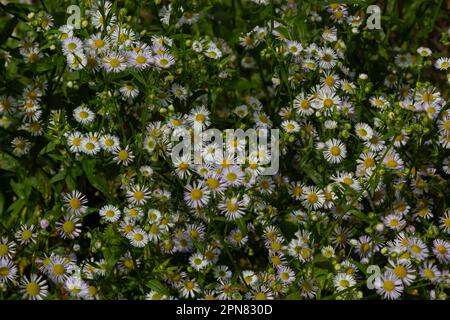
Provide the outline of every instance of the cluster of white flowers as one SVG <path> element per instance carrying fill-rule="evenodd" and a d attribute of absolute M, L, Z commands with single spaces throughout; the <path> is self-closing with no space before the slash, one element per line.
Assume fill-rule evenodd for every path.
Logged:
<path fill-rule="evenodd" d="M 289 23 L 301 9 L 292 1 L 251 1 L 243 6 L 249 10 L 262 10 L 271 3 L 279 17 L 267 15 L 238 27 L 212 35 L 201 26 L 227 23 L 194 7 L 159 6 L 158 31 L 150 34 L 135 26 L 108 1 L 86 10 L 87 21 L 80 30 L 67 25 L 55 28 L 52 16 L 45 12 L 31 15 L 27 26 L 35 28 L 17 43 L 21 57 L 2 53 L 10 65 L 16 59 L 35 75 L 18 92 L 0 96 L 0 125 L 9 140 L 9 152 L 0 161 L 13 161 L 6 168 L 18 176 L 12 182 L 10 213 L 19 227 L 10 232 L 8 220 L 0 219 L 0 284 L 6 287 L 6 298 L 19 292 L 24 299 L 61 298 L 61 292 L 76 299 L 127 298 L 163 299 L 186 298 L 217 299 L 332 298 L 357 299 L 376 293 L 380 298 L 395 299 L 413 296 L 409 288 L 419 288 L 422 298 L 446 298 L 450 284 L 450 205 L 448 201 L 450 166 L 450 114 L 447 101 L 449 90 L 439 76 L 450 68 L 450 60 L 427 47 L 394 49 L 385 74 L 363 69 L 349 58 L 366 31 L 356 10 L 343 4 L 317 5 L 304 22 L 316 31 L 307 36 Z M 261 147 L 242 164 L 236 164 L 234 157 L 218 156 L 216 151 L 225 147 L 212 140 L 201 151 L 203 162 L 194 164 L 189 153 L 172 162 L 173 132 L 187 132 L 195 140 L 193 127 L 280 129 L 280 172 L 266 177 L 259 159 L 270 159 L 271 150 Z M 370 264 L 382 269 L 373 289 L 365 288 L 365 271 Z M 233 139 L 226 146 L 236 151 L 246 150 L 246 139 Z M 136 274 L 150 283 L 125 288 Z M 123 279 L 123 292 L 111 290 L 111 279 Z M 420 77 L 426 72 L 433 75 L 426 82 Z M 46 68 L 50 60 L 62 64 Z"/>

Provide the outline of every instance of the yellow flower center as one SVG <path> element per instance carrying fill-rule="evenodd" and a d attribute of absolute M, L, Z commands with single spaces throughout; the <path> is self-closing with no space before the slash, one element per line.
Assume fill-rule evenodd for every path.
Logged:
<path fill-rule="evenodd" d="M 189 169 L 189 164 L 185 163 L 180 163 L 178 167 L 181 171 L 185 171 Z"/>
<path fill-rule="evenodd" d="M 412 252 L 417 254 L 421 252 L 423 250 L 417 245 L 415 244 L 411 246 L 411 250 Z"/>
<path fill-rule="evenodd" d="M 354 180 L 348 177 L 346 177 L 343 179 L 343 183 L 347 185 L 352 185 L 354 182 Z"/>
<path fill-rule="evenodd" d="M 295 125 L 291 124 L 293 123 L 289 123 L 286 125 L 286 129 L 289 131 L 291 131 L 295 129 Z"/>
<path fill-rule="evenodd" d="M 152 224 L 150 230 L 151 233 L 155 235 L 159 233 L 159 228 L 157 224 Z"/>
<path fill-rule="evenodd" d="M 281 250 L 281 244 L 278 242 L 274 242 L 271 244 L 271 248 L 273 251 L 277 251 Z"/>
<path fill-rule="evenodd" d="M 104 143 L 105 143 L 106 146 L 111 147 L 114 145 L 114 140 L 109 138 L 107 138 Z"/>
<path fill-rule="evenodd" d="M 393 227 L 397 227 L 399 224 L 399 220 L 397 219 L 393 219 L 390 221 L 390 225 Z"/>
<path fill-rule="evenodd" d="M 328 98 L 326 98 L 323 102 L 324 107 L 329 108 L 333 107 L 334 103 L 332 99 Z"/>
<path fill-rule="evenodd" d="M 214 189 L 218 188 L 220 184 L 218 180 L 213 178 L 208 178 L 206 181 L 206 182 L 210 189 Z"/>
<path fill-rule="evenodd" d="M 140 55 L 136 57 L 135 60 L 137 64 L 144 64 L 147 60 L 148 59 L 144 56 Z"/>
<path fill-rule="evenodd" d="M 94 46 L 98 48 L 100 48 L 104 47 L 105 43 L 102 39 L 98 39 L 94 40 Z"/>
<path fill-rule="evenodd" d="M 404 279 L 407 275 L 407 269 L 404 267 L 400 265 L 398 266 L 396 266 L 393 270 L 394 274 L 398 276 L 400 279 Z"/>
<path fill-rule="evenodd" d="M 426 278 L 431 279 L 435 277 L 435 276 L 434 272 L 430 269 L 426 269 L 425 271 L 424 269 L 424 274 Z"/>
<path fill-rule="evenodd" d="M 77 198 L 72 198 L 69 202 L 69 206 L 73 209 L 79 209 L 81 206 L 81 201 Z"/>
<path fill-rule="evenodd" d="M 388 167 L 392 168 L 396 168 L 397 166 L 397 161 L 393 159 L 389 159 L 386 163 Z"/>
<path fill-rule="evenodd" d="M 338 146 L 334 146 L 330 148 L 330 151 L 331 155 L 336 157 L 340 155 L 341 153 L 341 151 L 339 147 Z"/>
<path fill-rule="evenodd" d="M 32 236 L 32 232 L 29 230 L 24 230 L 22 233 L 22 239 L 25 240 L 29 240 Z"/>
<path fill-rule="evenodd" d="M 436 249 L 440 254 L 446 254 L 447 251 L 445 246 L 441 244 L 437 246 Z"/>
<path fill-rule="evenodd" d="M 368 243 L 365 243 L 361 244 L 361 251 L 364 252 L 368 252 L 370 248 L 369 244 Z"/>
<path fill-rule="evenodd" d="M 129 155 L 127 151 L 125 150 L 121 150 L 120 152 L 119 150 L 118 157 L 121 161 L 123 161 L 127 160 Z"/>
<path fill-rule="evenodd" d="M 10 272 L 9 268 L 7 267 L 1 267 L 0 270 L 0 277 L 3 277 L 4 278 L 8 276 Z"/>
<path fill-rule="evenodd" d="M 361 128 L 359 129 L 358 130 L 359 135 L 364 137 L 367 136 L 367 131 L 365 129 Z"/>
<path fill-rule="evenodd" d="M 66 221 L 65 223 L 64 221 L 63 227 L 63 231 L 66 233 L 71 233 L 75 230 L 75 226 L 73 222 L 71 221 Z"/>
<path fill-rule="evenodd" d="M 300 253 L 303 258 L 306 259 L 310 258 L 311 254 L 311 250 L 307 248 L 302 248 Z"/>
<path fill-rule="evenodd" d="M 276 265 L 280 265 L 281 264 L 281 260 L 279 256 L 278 255 L 274 255 L 273 257 L 272 255 L 271 261 L 272 259 L 272 264 Z"/>
<path fill-rule="evenodd" d="M 373 158 L 366 158 L 363 163 L 363 164 L 366 168 L 370 168 L 374 166 L 375 164 L 375 162 Z"/>
<path fill-rule="evenodd" d="M 82 111 L 79 113 L 79 117 L 83 119 L 84 119 L 88 118 L 88 114 L 89 115 L 86 111 Z"/>
<path fill-rule="evenodd" d="M 67 45 L 68 49 L 73 50 L 75 50 L 77 48 L 77 44 L 73 42 L 72 42 Z"/>
<path fill-rule="evenodd" d="M 143 191 L 135 191 L 133 196 L 135 200 L 139 201 L 144 199 L 144 195 L 145 195 Z"/>
<path fill-rule="evenodd" d="M 384 287 L 385 291 L 390 292 L 394 290 L 395 286 L 394 282 L 390 280 L 385 280 L 383 284 L 383 289 Z"/>
<path fill-rule="evenodd" d="M 109 63 L 112 68 L 116 68 L 120 66 L 120 62 L 119 59 L 115 58 L 111 58 L 109 62 Z"/>
<path fill-rule="evenodd" d="M 201 199 L 203 197 L 203 193 L 200 189 L 194 188 L 193 190 L 192 188 L 191 194 L 191 198 L 196 201 Z"/>
<path fill-rule="evenodd" d="M 5 244 L 0 244 L 0 257 L 2 257 L 6 255 L 8 253 L 9 249 L 7 245 Z"/>
<path fill-rule="evenodd" d="M 307 199 L 308 202 L 312 204 L 317 202 L 318 201 L 318 197 L 317 194 L 313 193 L 309 193 L 311 194 L 308 194 Z"/>
<path fill-rule="evenodd" d="M 163 66 L 167 65 L 169 62 L 168 60 L 163 58 L 164 59 L 160 59 L 159 62 L 159 64 Z"/>
<path fill-rule="evenodd" d="M 348 280 L 344 279 L 343 279 L 339 281 L 339 285 L 343 288 L 348 288 L 350 284 L 350 282 Z"/>
<path fill-rule="evenodd" d="M 143 236 L 141 233 L 135 233 L 133 237 L 134 239 L 134 240 L 138 241 L 142 241 L 144 237 Z"/>
<path fill-rule="evenodd" d="M 206 118 L 205 115 L 201 114 L 197 114 L 195 117 L 195 120 L 198 122 L 204 122 Z"/>
<path fill-rule="evenodd" d="M 238 210 L 238 206 L 237 204 L 230 201 L 231 202 L 227 202 L 226 206 L 228 211 L 234 212 Z"/>
<path fill-rule="evenodd" d="M 130 258 L 128 258 L 124 260 L 124 266 L 128 269 L 133 269 L 134 267 L 134 263 L 132 259 Z"/>
<path fill-rule="evenodd" d="M 31 296 L 35 296 L 39 294 L 40 290 L 39 285 L 35 282 L 31 282 L 26 285 L 26 290 L 27 294 Z"/>
<path fill-rule="evenodd" d="M 193 282 L 189 281 L 184 284 L 186 285 L 184 285 L 187 290 L 189 290 L 189 291 L 194 289 L 195 285 Z"/>
<path fill-rule="evenodd" d="M 228 173 L 227 173 L 226 177 L 228 181 L 232 182 L 236 181 L 237 177 L 237 176 L 234 172 L 230 172 Z"/>
<path fill-rule="evenodd" d="M 53 266 L 53 270 L 56 275 L 63 275 L 65 273 L 65 269 L 63 265 L 59 264 L 57 264 Z"/>
<path fill-rule="evenodd" d="M 309 101 L 307 100 L 302 100 L 300 104 L 300 107 L 305 110 L 309 109 L 310 105 Z"/>
<path fill-rule="evenodd" d="M 335 79 L 331 76 L 327 76 L 325 79 L 324 83 L 325 81 L 325 83 L 328 87 L 332 87 L 335 83 Z"/>
<path fill-rule="evenodd" d="M 430 103 L 434 101 L 435 99 L 434 95 L 431 93 L 427 92 L 423 94 L 422 99 L 425 102 Z"/>

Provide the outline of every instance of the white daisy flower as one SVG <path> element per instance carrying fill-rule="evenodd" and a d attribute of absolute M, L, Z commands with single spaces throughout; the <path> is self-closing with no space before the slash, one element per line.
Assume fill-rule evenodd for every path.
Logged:
<path fill-rule="evenodd" d="M 383 164 L 389 169 L 398 170 L 402 170 L 404 167 L 404 163 L 403 161 L 398 154 L 394 150 L 390 150 L 385 156 L 383 160 Z"/>
<path fill-rule="evenodd" d="M 364 123 L 357 123 L 355 126 L 355 132 L 358 137 L 365 141 L 369 140 L 371 139 L 373 135 L 373 131 L 371 127 L 368 124 Z"/>
<path fill-rule="evenodd" d="M 133 205 L 144 205 L 150 197 L 150 192 L 148 188 L 144 186 L 137 185 L 133 185 L 128 189 L 126 193 L 127 199 L 128 202 Z"/>
<path fill-rule="evenodd" d="M 184 199 L 188 205 L 192 208 L 204 207 L 208 204 L 210 196 L 209 197 L 210 192 L 203 183 L 204 182 L 198 182 L 200 183 L 195 183 L 191 186 L 192 185 L 188 185 L 186 186 L 186 190 L 184 193 Z"/>
<path fill-rule="evenodd" d="M 208 264 L 204 257 L 201 253 L 195 253 L 189 257 L 189 263 L 195 270 L 199 271 L 205 268 Z"/>
<path fill-rule="evenodd" d="M 315 210 L 321 207 L 322 207 L 323 204 L 325 200 L 323 193 L 318 187 L 313 186 L 311 187 L 306 187 L 304 188 L 303 193 L 301 197 L 302 201 L 302 203 L 306 208 Z"/>
<path fill-rule="evenodd" d="M 231 220 L 235 220 L 240 218 L 245 214 L 245 210 L 250 200 L 248 196 L 244 195 L 240 200 L 238 196 L 234 196 L 230 198 L 226 198 L 221 202 L 219 203 L 218 207 L 221 212 L 225 215 L 227 219 Z"/>
<path fill-rule="evenodd" d="M 64 283 L 64 286 L 69 293 L 70 296 L 78 298 L 86 298 L 89 294 L 89 287 L 79 276 L 75 275 L 74 275 L 67 278 Z"/>
<path fill-rule="evenodd" d="M 333 49 L 329 48 L 323 48 L 318 50 L 318 61 L 321 68 L 326 69 L 331 69 L 336 65 L 337 61 L 337 57 L 336 53 Z"/>
<path fill-rule="evenodd" d="M 36 274 L 31 274 L 30 279 L 25 276 L 21 279 L 20 284 L 20 290 L 23 299 L 34 300 L 43 300 L 48 294 L 48 288 L 47 281 L 40 276 Z"/>
<path fill-rule="evenodd" d="M 334 164 L 339 163 L 346 157 L 347 151 L 347 150 L 344 144 L 339 140 L 335 139 L 332 139 L 325 142 L 325 146 L 323 150 L 323 152 L 325 159 L 329 162 Z"/>
<path fill-rule="evenodd" d="M 135 247 L 141 248 L 145 246 L 148 242 L 148 235 L 140 228 L 134 228 L 131 232 L 126 235 L 126 236 L 130 241 L 131 244 Z"/>
<path fill-rule="evenodd" d="M 76 121 L 82 124 L 88 124 L 92 122 L 95 118 L 95 113 L 88 108 L 83 106 L 79 106 L 73 110 L 73 115 Z"/>
<path fill-rule="evenodd" d="M 402 281 L 393 273 L 387 270 L 382 276 L 377 278 L 374 283 L 377 293 L 385 298 L 392 300 L 398 299 L 402 294 L 404 289 Z"/>
<path fill-rule="evenodd" d="M 436 69 L 445 71 L 449 69 L 450 67 L 450 57 L 442 57 L 437 60 L 436 61 L 434 65 Z"/>
<path fill-rule="evenodd" d="M 109 134 L 105 134 L 101 136 L 100 140 L 100 144 L 103 149 L 110 152 L 114 152 L 120 149 L 120 142 L 119 138 L 115 135 Z"/>
<path fill-rule="evenodd" d="M 300 131 L 300 127 L 298 123 L 296 121 L 290 120 L 284 120 L 281 125 L 284 130 L 288 133 L 295 133 Z"/>
<path fill-rule="evenodd" d="M 338 292 L 346 290 L 356 285 L 356 282 L 354 278 L 350 275 L 346 273 L 338 273 L 334 278 L 333 282 L 335 287 Z"/>
<path fill-rule="evenodd" d="M 163 54 L 159 54 L 153 57 L 155 66 L 158 68 L 162 69 L 166 69 L 171 67 L 171 66 L 175 64 L 175 60 L 172 55 L 168 54 L 169 53 L 165 53 Z"/>
<path fill-rule="evenodd" d="M 69 239 L 73 239 L 79 236 L 81 232 L 81 229 L 80 229 L 82 225 L 79 218 L 74 217 L 70 216 L 66 216 L 61 220 L 57 222 L 56 223 L 56 229 L 62 238 L 64 239 L 68 238 Z"/>
<path fill-rule="evenodd" d="M 10 260 L 6 258 L 0 258 L 0 284 L 5 284 L 8 282 L 14 282 L 17 276 L 18 269 L 17 268 L 13 261 Z"/>
<path fill-rule="evenodd" d="M 80 149 L 83 152 L 89 155 L 94 155 L 98 153 L 101 149 L 100 144 L 98 140 L 92 137 L 82 137 Z"/>
<path fill-rule="evenodd" d="M 83 48 L 83 44 L 81 40 L 79 38 L 75 37 L 70 37 L 63 40 L 62 45 L 64 53 L 67 55 L 71 53 L 73 54 L 74 53 L 82 52 Z"/>
<path fill-rule="evenodd" d="M 300 55 L 303 49 L 303 47 L 301 43 L 297 41 L 287 40 L 285 46 L 286 44 L 286 50 L 287 48 L 286 54 L 290 54 L 294 56 L 296 56 Z"/>
<path fill-rule="evenodd" d="M 134 155 L 132 151 L 130 149 L 129 151 L 129 146 L 126 146 L 126 147 L 122 149 L 118 149 L 112 152 L 115 155 L 114 160 L 115 160 L 117 164 L 121 164 L 125 166 L 128 166 L 134 159 Z"/>
<path fill-rule="evenodd" d="M 119 89 L 120 93 L 125 97 L 123 98 L 129 98 L 133 99 L 134 98 L 139 94 L 139 90 L 137 86 L 133 83 L 126 83 Z"/>
<path fill-rule="evenodd" d="M 64 206 L 68 211 L 70 213 L 78 216 L 84 214 L 87 210 L 88 207 L 85 205 L 88 201 L 85 195 L 84 195 L 80 192 L 76 190 L 69 193 L 64 194 L 63 196 Z"/>
<path fill-rule="evenodd" d="M 303 116 L 303 115 L 307 116 L 312 114 L 314 113 L 314 109 L 312 108 L 311 101 L 311 97 L 302 92 L 302 93 L 297 96 L 294 101 L 294 106 L 299 114 Z"/>
<path fill-rule="evenodd" d="M 125 70 L 127 66 L 127 62 L 128 58 L 119 53 L 115 52 L 108 52 L 101 60 L 102 64 L 104 68 L 107 72 L 114 72 L 116 73 Z"/>
<path fill-rule="evenodd" d="M 425 47 L 419 47 L 417 50 L 417 52 L 420 56 L 425 57 L 429 57 L 432 53 L 432 52 L 429 48 Z"/>
<path fill-rule="evenodd" d="M 106 221 L 112 223 L 117 222 L 119 219 L 121 214 L 120 210 L 116 207 L 112 205 L 104 205 L 99 211 L 100 216 Z"/>
<path fill-rule="evenodd" d="M 222 176 L 223 180 L 227 186 L 238 186 L 242 184 L 243 176 L 244 178 L 244 173 L 239 166 L 233 165 L 225 168 L 222 172 Z"/>

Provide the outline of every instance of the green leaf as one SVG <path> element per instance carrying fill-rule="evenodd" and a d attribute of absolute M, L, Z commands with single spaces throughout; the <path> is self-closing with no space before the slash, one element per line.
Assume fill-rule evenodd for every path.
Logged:
<path fill-rule="evenodd" d="M 361 212 L 357 210 L 350 210 L 349 212 L 353 215 L 360 219 L 360 220 L 364 221 L 368 223 L 370 223 L 372 222 L 370 218 L 368 216 Z"/>
<path fill-rule="evenodd" d="M 165 286 L 159 281 L 155 279 L 148 281 L 146 285 L 149 288 L 161 294 L 168 295 L 170 295 L 170 293 L 166 286 Z"/>
<path fill-rule="evenodd" d="M 243 218 L 239 218 L 241 219 L 237 219 L 236 222 L 237 225 L 242 234 L 247 234 L 247 227 Z"/>
<path fill-rule="evenodd" d="M 285 297 L 285 300 L 302 300 L 302 298 L 300 294 L 300 292 L 301 291 L 298 290 L 294 291 L 294 292 L 290 294 Z"/>
<path fill-rule="evenodd" d="M 66 184 L 69 190 L 75 190 L 77 187 L 75 180 L 69 175 L 67 175 L 65 179 Z"/>
<path fill-rule="evenodd" d="M 63 180 L 66 176 L 67 175 L 67 171 L 65 170 L 63 170 L 59 172 L 55 175 L 49 180 L 50 184 L 52 184 L 59 181 Z"/>
<path fill-rule="evenodd" d="M 95 170 L 95 160 L 91 159 L 84 158 L 82 162 L 83 169 L 86 174 L 87 177 L 89 182 L 93 187 L 102 192 L 105 196 L 109 198 L 109 191 L 107 185 L 106 179 L 103 177 L 98 175 L 94 172 Z"/>
<path fill-rule="evenodd" d="M 60 143 L 56 140 L 53 140 L 50 142 L 43 148 L 41 150 L 39 153 L 39 155 L 42 155 L 52 151 L 55 150 L 56 146 Z"/>
<path fill-rule="evenodd" d="M 0 193 L 0 216 L 1 216 L 4 210 L 4 206 L 5 200 L 3 193 Z"/>
<path fill-rule="evenodd" d="M 7 40 L 12 33 L 19 21 L 20 20 L 16 17 L 15 17 L 8 21 L 8 22 L 0 35 L 0 45 L 7 41 Z"/>
<path fill-rule="evenodd" d="M 0 169 L 15 172 L 17 167 L 19 167 L 19 162 L 12 156 L 5 153 L 0 153 Z"/>
<path fill-rule="evenodd" d="M 8 208 L 7 211 L 10 213 L 9 218 L 7 224 L 7 226 L 11 225 L 12 223 L 17 221 L 19 217 L 19 215 L 21 211 L 26 204 L 27 203 L 26 200 L 22 199 L 19 199 L 11 204 Z"/>

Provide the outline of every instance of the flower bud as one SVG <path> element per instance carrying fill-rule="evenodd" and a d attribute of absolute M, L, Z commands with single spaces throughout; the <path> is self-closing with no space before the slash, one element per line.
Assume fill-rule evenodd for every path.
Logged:
<path fill-rule="evenodd" d="M 49 225 L 49 221 L 47 219 L 43 219 L 41 220 L 40 221 L 40 227 L 45 230 Z"/>

